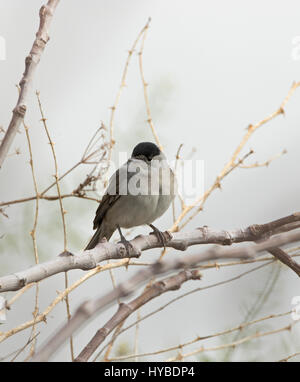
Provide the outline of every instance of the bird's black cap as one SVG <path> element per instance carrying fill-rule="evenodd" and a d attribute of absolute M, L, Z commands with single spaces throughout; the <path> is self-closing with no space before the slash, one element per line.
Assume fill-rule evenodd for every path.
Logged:
<path fill-rule="evenodd" d="M 150 161 L 151 161 L 153 157 L 160 154 L 160 149 L 154 143 L 150 142 L 142 142 L 138 144 L 137 144 L 134 149 L 132 153 L 132 157 L 135 157 L 144 156 Z"/>

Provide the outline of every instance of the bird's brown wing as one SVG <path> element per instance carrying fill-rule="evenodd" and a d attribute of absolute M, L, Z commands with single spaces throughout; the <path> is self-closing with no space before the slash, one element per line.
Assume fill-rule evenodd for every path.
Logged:
<path fill-rule="evenodd" d="M 102 199 L 96 211 L 96 214 L 93 223 L 93 229 L 95 229 L 100 226 L 105 215 L 108 210 L 120 197 L 121 196 L 119 190 L 119 177 L 120 169 L 118 169 L 114 174 L 110 180 L 110 183 L 107 190 Z"/>
<path fill-rule="evenodd" d="M 105 194 L 102 199 L 96 211 L 96 215 L 93 222 L 93 229 L 95 229 L 99 226 L 100 226 L 105 215 L 107 211 L 120 197 L 120 195 L 113 195 Z"/>

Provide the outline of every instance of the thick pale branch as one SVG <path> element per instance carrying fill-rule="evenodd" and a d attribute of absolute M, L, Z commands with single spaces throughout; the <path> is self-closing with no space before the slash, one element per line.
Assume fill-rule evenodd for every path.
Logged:
<path fill-rule="evenodd" d="M 108 242 L 100 243 L 93 249 L 79 254 L 73 255 L 68 252 L 62 254 L 54 260 L 39 264 L 26 270 L 9 275 L 0 278 L 0 292 L 17 290 L 30 283 L 39 281 L 58 273 L 76 269 L 88 270 L 93 268 L 102 261 L 113 259 L 122 259 L 130 257 L 139 257 L 143 251 L 162 246 L 155 235 L 141 235 L 130 241 L 132 245 L 132 249 L 128 255 L 123 244 L 119 243 L 115 244 Z M 218 230 L 214 230 L 206 226 L 187 232 L 165 233 L 168 240 L 166 246 L 175 249 L 184 251 L 190 246 L 204 244 L 211 244 L 230 245 L 234 243 L 238 243 L 250 241 L 257 241 L 281 232 L 280 230 L 285 231 L 287 226 L 294 230 L 294 223 L 300 221 L 300 213 L 298 212 L 286 217 L 264 224 L 255 224 L 243 229 L 238 229 L 230 231 Z"/>
<path fill-rule="evenodd" d="M 22 78 L 19 84 L 20 86 L 20 92 L 17 104 L 13 111 L 13 115 L 8 128 L 0 146 L 0 168 L 3 163 L 19 127 L 24 118 L 26 111 L 26 101 L 30 84 L 32 80 L 35 70 L 40 60 L 42 54 L 49 39 L 48 33 L 53 14 L 60 0 L 49 0 L 46 5 L 43 5 L 40 10 L 40 24 L 31 50 L 25 61 L 25 70 Z"/>
<path fill-rule="evenodd" d="M 128 255 L 122 243 L 115 244 L 107 242 L 100 244 L 92 250 L 83 252 L 82 254 L 74 255 L 68 253 L 64 253 L 54 260 L 41 264 L 20 272 L 0 278 L 0 292 L 11 290 L 17 290 L 29 283 L 39 281 L 57 273 L 63 272 L 73 269 L 79 269 L 86 270 L 94 268 L 97 264 L 105 260 L 127 258 Z M 294 230 L 294 223 L 300 221 L 300 213 L 295 213 L 291 215 L 262 225 L 255 224 L 243 229 L 231 230 L 233 231 L 214 230 L 205 226 L 190 232 L 183 232 L 173 233 L 167 244 L 168 247 L 180 250 L 186 250 L 189 246 L 201 244 L 215 244 L 228 245 L 248 241 L 257 241 L 269 236 L 285 231 L 288 225 Z M 133 250 L 129 253 L 130 257 L 139 257 L 142 251 L 162 246 L 154 235 L 140 235 L 131 241 Z"/>

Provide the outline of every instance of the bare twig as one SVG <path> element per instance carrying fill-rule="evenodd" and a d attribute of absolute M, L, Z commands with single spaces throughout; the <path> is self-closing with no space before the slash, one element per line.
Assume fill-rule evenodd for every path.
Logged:
<path fill-rule="evenodd" d="M 9 354 L 5 355 L 7 356 L 0 357 L 0 361 L 2 362 L 3 361 L 11 356 L 13 356 L 13 357 L 10 361 L 10 362 L 14 362 L 16 358 L 20 355 L 31 342 L 35 340 L 39 333 L 37 333 L 34 337 L 30 337 L 25 344 L 20 348 L 14 351 Z"/>
<path fill-rule="evenodd" d="M 36 92 L 39 108 L 41 115 L 42 119 L 41 119 L 47 136 L 50 144 L 54 162 L 55 170 L 55 175 L 54 175 L 57 191 L 59 202 L 62 220 L 64 237 L 64 251 L 67 251 L 67 236 L 66 232 L 65 215 L 66 211 L 63 208 L 59 180 L 58 167 L 55 150 L 54 147 L 54 143 L 51 138 L 50 135 L 47 125 L 45 116 L 42 107 L 39 92 Z"/>
<path fill-rule="evenodd" d="M 292 358 L 300 355 L 300 351 L 298 352 L 296 352 L 292 354 L 287 357 L 280 360 L 279 362 L 286 362 L 290 359 Z"/>
<path fill-rule="evenodd" d="M 6 304 L 6 309 L 10 309 L 13 304 L 29 289 L 33 286 L 35 285 L 35 283 L 31 283 L 29 284 L 28 284 L 18 291 Z"/>
<path fill-rule="evenodd" d="M 139 53 L 138 52 L 139 57 L 139 61 L 140 73 L 143 86 L 144 96 L 146 108 L 147 116 L 147 121 L 149 125 L 155 140 L 157 144 L 161 151 L 163 151 L 163 148 L 161 144 L 154 126 L 153 121 L 151 114 L 149 102 L 148 92 L 147 90 L 148 84 L 145 79 L 144 75 L 143 64 L 143 53 L 145 40 L 151 19 L 149 19 L 147 24 L 144 29 L 143 34 L 143 36 Z"/>
<path fill-rule="evenodd" d="M 137 312 L 137 322 L 135 326 L 135 334 L 134 349 L 134 353 L 135 355 L 138 354 L 138 346 L 139 330 L 139 321 L 138 321 L 140 318 L 140 309 L 138 309 Z M 137 362 L 139 362 L 138 361 L 137 357 L 134 357 L 134 361 Z"/>
<path fill-rule="evenodd" d="M 64 210 L 62 201 L 61 194 L 59 179 L 58 166 L 55 149 L 54 148 L 54 143 L 51 138 L 46 121 L 41 102 L 40 97 L 40 93 L 36 92 L 39 108 L 41 115 L 44 128 L 50 144 L 54 162 L 55 170 L 55 180 L 57 192 L 59 198 L 59 202 L 62 221 L 64 238 L 64 253 L 68 254 L 67 247 L 67 235 L 66 228 L 65 215 L 66 211 Z M 68 295 L 66 295 L 65 300 L 68 320 L 70 320 L 71 316 L 70 312 L 69 299 Z M 74 361 L 73 339 L 71 335 L 70 340 L 70 345 L 71 357 Z M 65 288 L 68 288 L 68 280 L 67 271 L 64 275 L 65 277 Z"/>
<path fill-rule="evenodd" d="M 112 153 L 112 149 L 115 143 L 114 132 L 114 122 L 115 112 L 119 102 L 123 88 L 126 86 L 126 80 L 129 64 L 132 56 L 140 39 L 148 28 L 149 26 L 150 20 L 149 18 L 146 24 L 139 33 L 133 44 L 131 48 L 128 52 L 128 56 L 125 65 L 122 75 L 121 82 L 121 84 L 118 91 L 113 105 L 111 108 L 111 114 L 109 126 L 110 134 L 110 147 L 108 157 L 108 162 L 111 158 Z"/>
<path fill-rule="evenodd" d="M 3 163 L 19 127 L 24 118 L 26 111 L 26 101 L 30 84 L 32 80 L 35 70 L 40 60 L 42 54 L 49 39 L 49 29 L 53 14 L 60 0 L 49 0 L 46 5 L 42 6 L 39 13 L 40 17 L 40 24 L 36 36 L 36 38 L 29 54 L 25 60 L 25 71 L 19 84 L 20 86 L 20 92 L 16 106 L 13 111 L 13 115 L 0 147 L 0 169 Z"/>
<path fill-rule="evenodd" d="M 70 194 L 62 194 L 59 199 L 59 195 L 48 196 L 41 193 L 39 196 L 40 201 L 41 199 L 51 201 L 57 201 L 57 200 L 66 198 L 75 197 L 82 199 L 90 200 L 100 203 L 101 199 L 79 194 L 72 193 Z M 32 197 L 28 197 L 9 201 L 0 203 L 0 206 L 7 206 L 26 202 L 36 200 L 36 196 L 30 196 Z M 0 207 L 0 211 L 1 213 L 1 209 Z"/>
<path fill-rule="evenodd" d="M 36 265 L 39 263 L 39 259 L 38 252 L 36 237 L 36 231 L 38 222 L 39 206 L 39 193 L 35 174 L 33 158 L 31 142 L 29 133 L 28 129 L 23 120 L 23 125 L 25 130 L 28 146 L 30 158 L 30 165 L 31 169 L 34 188 L 36 196 L 36 204 L 34 222 L 33 227 L 30 233 L 32 238 L 35 261 Z M 34 339 L 31 344 L 29 357 L 34 354 L 36 342 L 36 327 L 34 324 L 32 327 L 32 331 L 30 337 Z M 36 284 L 35 307 L 33 313 L 33 317 L 35 321 L 38 314 L 38 303 L 39 289 L 39 285 L 37 282 Z"/>
<path fill-rule="evenodd" d="M 295 324 L 300 321 L 295 321 L 285 326 L 269 331 L 262 332 L 258 332 L 258 331 L 252 334 L 235 341 L 217 346 L 212 347 L 208 347 L 206 348 L 202 346 L 201 348 L 195 350 L 188 353 L 183 354 L 181 353 L 179 354 L 175 357 L 170 358 L 165 361 L 170 362 L 177 361 L 208 351 L 213 351 L 222 350 L 228 348 L 235 347 L 251 340 L 275 334 L 286 331 L 290 331 Z"/>
<path fill-rule="evenodd" d="M 291 313 L 289 311 L 284 313 L 268 315 L 252 321 L 246 322 L 242 324 L 232 328 L 219 332 L 208 335 L 202 336 L 198 336 L 191 340 L 181 344 L 155 351 L 141 354 L 137 354 L 137 358 L 156 355 L 160 355 L 160 354 L 176 350 L 180 350 L 183 348 L 198 342 L 209 339 L 232 333 L 233 332 L 238 331 L 246 327 L 268 320 L 285 316 Z M 108 360 L 110 361 L 119 361 L 129 359 L 133 357 L 133 355 L 125 355 L 127 356 L 113 357 Z"/>
<path fill-rule="evenodd" d="M 97 145 L 99 138 L 104 138 L 103 137 L 102 134 L 98 137 L 100 133 L 104 128 L 103 123 L 100 128 L 96 130 L 96 131 L 90 140 L 82 156 L 79 161 L 64 173 L 63 175 L 59 176 L 58 181 L 61 181 L 64 177 L 68 175 L 72 172 L 78 167 L 83 164 L 94 164 L 98 165 L 104 158 L 105 154 L 106 144 Z M 95 198 L 85 195 L 84 188 L 90 185 L 92 181 L 97 181 L 98 175 L 92 177 L 92 173 L 95 171 L 95 167 L 88 175 L 86 180 L 72 191 L 72 193 L 68 194 L 55 195 L 51 196 L 47 196 L 46 194 L 51 188 L 57 184 L 56 179 L 46 188 L 39 194 L 39 198 L 44 200 L 53 201 L 70 197 L 76 197 L 93 201 L 100 202 L 100 199 Z M 23 198 L 0 203 L 0 207 L 5 206 L 36 200 L 37 195 L 29 197 Z M 105 151 L 101 155 L 100 154 L 101 151 Z"/>
<path fill-rule="evenodd" d="M 286 149 L 285 151 L 284 149 L 281 153 L 276 155 L 261 163 L 257 162 L 256 162 L 252 164 L 246 165 L 248 164 L 242 164 L 238 167 L 246 169 L 252 168 L 263 167 L 267 167 L 271 164 L 270 163 L 279 158 L 287 153 Z"/>
<path fill-rule="evenodd" d="M 177 170 L 178 162 L 180 159 L 180 152 L 183 146 L 183 144 L 180 144 L 177 151 L 175 159 L 174 172 L 175 175 L 177 175 Z M 175 209 L 175 201 L 173 198 L 172 203 L 172 210 L 173 218 L 173 222 L 174 224 L 176 220 Z M 181 210 L 183 210 L 185 206 L 185 203 L 181 195 L 178 192 L 178 196 L 180 200 L 181 204 Z"/>
<path fill-rule="evenodd" d="M 283 101 L 278 109 L 267 117 L 261 120 L 254 125 L 249 125 L 246 133 L 239 144 L 229 160 L 225 165 L 216 178 L 214 182 L 211 187 L 207 190 L 198 198 L 191 204 L 186 206 L 181 213 L 171 228 L 171 233 L 179 229 L 180 229 L 179 224 L 190 211 L 196 208 L 196 211 L 181 225 L 181 229 L 183 227 L 190 221 L 202 210 L 205 203 L 207 199 L 213 191 L 221 187 L 221 182 L 233 169 L 238 167 L 244 163 L 241 161 L 236 162 L 238 156 L 254 132 L 259 128 L 273 119 L 279 115 L 284 114 L 284 109 L 287 103 L 294 92 L 300 85 L 300 82 L 294 82 L 291 87 L 287 95 Z"/>
<path fill-rule="evenodd" d="M 247 312 L 245 317 L 241 324 L 241 330 L 236 333 L 232 341 L 237 341 L 241 337 L 243 328 L 243 323 L 248 321 L 254 319 L 256 315 L 266 302 L 266 301 L 272 292 L 274 288 L 275 284 L 278 279 L 280 273 L 281 267 L 277 266 L 278 267 L 273 267 L 268 277 L 265 278 L 264 283 L 254 302 L 250 308 Z M 223 356 L 223 361 L 228 362 L 232 358 L 233 354 L 236 349 L 235 347 L 229 347 Z M 274 262 L 270 262 L 270 264 Z"/>

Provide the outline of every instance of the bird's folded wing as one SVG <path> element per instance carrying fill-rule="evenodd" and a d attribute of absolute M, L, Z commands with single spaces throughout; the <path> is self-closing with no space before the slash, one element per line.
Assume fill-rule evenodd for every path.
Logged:
<path fill-rule="evenodd" d="M 120 195 L 113 195 L 105 194 L 102 199 L 96 211 L 96 214 L 93 223 L 93 229 L 96 229 L 101 223 L 107 211 L 120 197 Z"/>
<path fill-rule="evenodd" d="M 96 211 L 96 215 L 93 222 L 93 228 L 96 229 L 101 223 L 106 213 L 117 200 L 123 195 L 127 193 L 127 176 L 128 162 L 123 165 L 114 173 L 110 179 L 108 187 Z"/>

